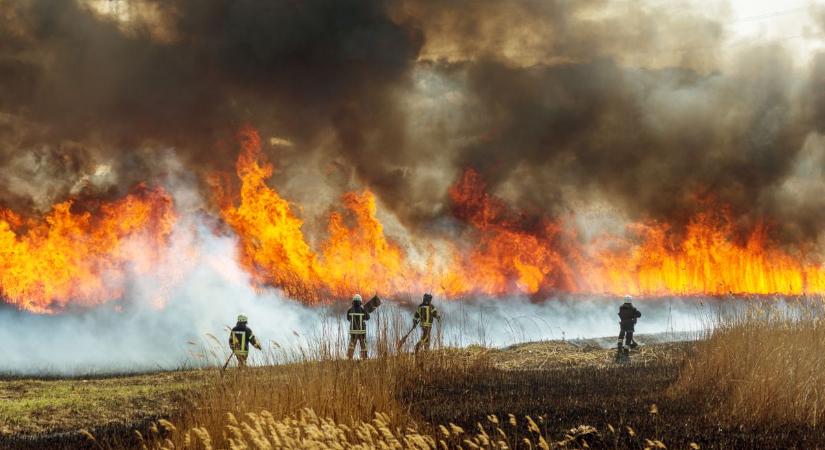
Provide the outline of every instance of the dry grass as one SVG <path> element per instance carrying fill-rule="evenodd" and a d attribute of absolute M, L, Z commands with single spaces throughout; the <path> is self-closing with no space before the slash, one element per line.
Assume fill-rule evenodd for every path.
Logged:
<path fill-rule="evenodd" d="M 678 396 L 693 396 L 713 408 L 720 420 L 729 424 L 766 425 L 777 426 L 790 424 L 814 427 L 821 427 L 825 420 L 825 321 L 825 305 L 819 299 L 789 303 L 765 304 L 719 315 L 715 319 L 714 330 L 706 340 L 698 343 L 696 355 L 687 362 L 672 392 Z"/>
<path fill-rule="evenodd" d="M 825 436 L 820 432 L 821 412 L 818 386 L 825 385 L 820 369 L 823 334 L 820 310 L 809 304 L 804 307 L 755 309 L 718 317 L 717 330 L 707 342 L 645 346 L 635 353 L 630 364 L 614 364 L 613 351 L 567 342 L 529 343 L 498 350 L 481 347 L 458 349 L 439 348 L 417 359 L 408 353 L 395 351 L 399 326 L 380 326 L 374 353 L 369 361 L 347 361 L 344 357 L 346 333 L 337 333 L 301 338 L 305 346 L 290 352 L 270 344 L 265 361 L 273 366 L 206 371 L 206 384 L 185 403 L 193 407 L 133 434 L 129 447 L 144 445 L 146 449 L 335 448 L 663 448 L 747 448 L 807 448 L 825 446 Z M 111 444 L 95 432 L 98 439 L 87 448 L 122 448 L 126 445 Z M 749 424 L 782 422 L 795 422 L 795 427 L 769 428 Z M 393 321 L 399 318 L 386 315 L 380 320 Z"/>
<path fill-rule="evenodd" d="M 306 344 L 286 350 L 272 343 L 265 353 L 263 366 L 244 369 L 231 368 L 225 371 L 215 371 L 209 387 L 192 399 L 195 406 L 180 417 L 180 426 L 199 429 L 209 433 L 215 446 L 228 446 L 231 442 L 224 430 L 233 425 L 233 417 L 247 417 L 251 414 L 277 421 L 285 420 L 309 410 L 340 425 L 353 427 L 373 420 L 377 413 L 388 426 L 404 428 L 414 425 L 407 406 L 401 402 L 399 393 L 404 387 L 415 383 L 430 366 L 437 365 L 451 365 L 464 368 L 479 362 L 482 358 L 460 361 L 450 359 L 443 351 L 432 352 L 426 362 L 407 353 L 397 354 L 398 330 L 406 331 L 399 315 L 386 314 L 374 317 L 381 322 L 377 335 L 372 336 L 371 359 L 364 361 L 346 359 L 345 354 L 348 335 L 342 323 L 324 327 L 321 335 L 300 337 Z M 183 437 L 178 434 L 178 441 L 170 441 L 176 446 L 184 445 Z M 407 346 L 415 342 L 412 338 Z"/>
<path fill-rule="evenodd" d="M 161 426 L 145 440 L 158 448 L 451 448 L 458 446 L 492 448 L 548 447 L 606 439 L 593 427 L 581 426 L 551 440 L 550 435 L 560 431 L 557 426 L 550 432 L 540 416 L 505 419 L 499 428 L 492 416 L 486 421 L 468 417 L 457 425 L 448 420 L 442 426 L 420 414 L 420 407 L 449 411 L 452 406 L 429 401 L 437 386 L 477 382 L 483 384 L 490 374 L 505 373 L 495 366 L 503 361 L 499 351 L 479 347 L 463 350 L 442 348 L 437 335 L 433 351 L 416 357 L 406 352 L 396 353 L 396 344 L 405 328 L 398 316 L 385 314 L 374 343 L 375 353 L 368 361 L 347 361 L 343 356 L 347 335 L 341 330 L 307 338 L 302 349 L 288 351 L 275 347 L 268 349 L 265 367 L 228 370 L 215 377 L 206 389 L 192 399 L 194 408 L 175 418 L 175 425 Z M 547 343 L 553 354 L 533 355 L 533 359 L 556 358 L 560 367 L 568 367 L 576 357 L 607 364 L 612 356 L 610 351 L 578 348 L 565 343 L 559 348 Z M 495 405 L 487 405 L 489 413 L 507 414 Z M 407 351 L 418 339 L 414 336 L 407 343 Z M 465 432 L 461 426 L 474 428 Z"/>
<path fill-rule="evenodd" d="M 594 367 L 601 368 L 615 366 L 616 349 L 612 348 L 606 349 L 592 345 L 584 345 L 574 342 L 552 341 L 554 342 L 533 342 L 518 344 L 502 349 L 486 349 L 496 368 L 507 370 L 541 370 L 563 368 L 571 368 Z M 637 365 L 670 364 L 680 363 L 684 358 L 684 346 L 677 344 L 644 345 L 633 353 L 632 362 Z"/>
<path fill-rule="evenodd" d="M 589 445 L 647 448 L 658 448 L 662 442 L 655 440 L 645 441 L 624 423 L 584 425 L 579 420 L 563 426 L 558 415 L 551 419 L 534 407 L 533 400 L 539 398 L 543 409 L 549 405 L 548 398 L 521 392 L 537 385 L 510 373 L 521 363 L 523 373 L 556 377 L 546 370 L 550 361 L 555 361 L 555 369 L 566 370 L 588 367 L 596 373 L 608 375 L 604 368 L 613 365 L 611 350 L 578 347 L 569 343 L 544 343 L 502 350 L 474 347 L 462 350 L 443 348 L 436 342 L 434 351 L 416 357 L 406 352 L 396 353 L 395 346 L 400 336 L 393 330 L 405 330 L 397 323 L 381 325 L 376 344 L 377 354 L 367 361 L 348 361 L 342 358 L 347 334 L 335 333 L 312 337 L 304 349 L 292 352 L 270 351 L 266 357 L 273 366 L 227 371 L 192 401 L 196 407 L 175 419 L 175 423 L 160 424 L 144 441 L 148 448 L 428 448 L 578 448 Z M 638 354 L 638 364 L 662 364 L 663 355 L 672 351 L 651 348 Z M 488 386 L 503 396 L 513 395 L 511 400 L 493 404 L 474 395 L 487 392 Z M 596 404 L 605 402 L 598 392 L 591 391 L 586 401 Z M 462 405 L 455 396 L 473 401 L 473 409 Z M 550 379 L 535 379 L 547 387 L 557 384 Z M 639 410 L 642 417 L 648 417 L 649 402 Z M 541 361 L 542 367 L 529 367 L 529 361 Z M 387 315 L 380 320 L 397 321 L 398 317 Z"/>
<path fill-rule="evenodd" d="M 293 416 L 277 420 L 269 411 L 247 414 L 240 420 L 232 414 L 227 414 L 227 424 L 222 434 L 227 447 L 216 445 L 213 433 L 204 427 L 194 427 L 182 432 L 169 421 L 159 421 L 152 429 L 153 436 L 141 438 L 144 450 L 173 450 L 181 448 L 202 448 L 208 450 L 225 447 L 232 450 L 251 449 L 423 449 L 445 449 L 456 448 L 501 450 L 516 448 L 532 448 L 548 450 L 552 448 L 589 448 L 593 442 L 610 443 L 617 447 L 620 440 L 623 444 L 634 443 L 633 447 L 648 449 L 667 449 L 661 440 L 641 438 L 631 427 L 617 428 L 609 425 L 601 431 L 592 426 L 582 425 L 569 429 L 555 439 L 550 437 L 542 418 L 524 417 L 520 419 L 511 414 L 506 417 L 488 416 L 484 423 L 477 423 L 475 428 L 467 430 L 453 423 L 439 425 L 434 433 L 423 432 L 413 426 L 402 428 L 392 426 L 390 417 L 376 412 L 374 419 L 349 426 L 337 422 L 333 419 L 319 417 L 312 409 L 305 409 Z M 526 427 L 526 434 L 520 435 L 518 431 L 520 426 Z M 689 448 L 698 449 L 699 445 L 691 443 Z M 160 439 L 161 429 L 168 437 Z"/>

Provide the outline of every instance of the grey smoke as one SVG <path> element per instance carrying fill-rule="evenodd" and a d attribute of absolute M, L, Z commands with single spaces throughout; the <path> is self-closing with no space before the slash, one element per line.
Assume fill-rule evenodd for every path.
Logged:
<path fill-rule="evenodd" d="M 0 19 L 0 167 L 0 201 L 10 206 L 41 210 L 69 194 L 101 196 L 122 194 L 138 182 L 162 179 L 166 168 L 156 162 L 158 148 L 174 148 L 179 158 L 200 177 L 216 170 L 232 172 L 236 151 L 233 134 L 245 123 L 258 127 L 264 137 L 286 138 L 295 145 L 267 149 L 279 168 L 274 181 L 293 201 L 334 200 L 339 191 L 369 186 L 413 234 L 428 234 L 450 212 L 445 190 L 467 166 L 479 170 L 494 190 L 531 215 L 553 215 L 577 210 L 583 202 L 608 201 L 633 219 L 663 219 L 678 226 L 700 209 L 728 204 L 740 231 L 747 232 L 761 217 L 773 222 L 778 240 L 795 244 L 818 238 L 821 209 L 816 196 L 800 197 L 790 212 L 778 189 L 790 175 L 806 139 L 821 132 L 821 55 L 813 58 L 812 68 L 798 68 L 781 43 L 755 42 L 722 54 L 727 34 L 724 4 L 711 11 L 683 1 L 678 8 L 653 2 L 631 2 L 618 7 L 605 1 L 404 1 L 400 0 L 269 2 L 216 0 L 139 0 L 115 2 L 138 18 L 126 26 L 90 7 L 91 1 L 5 1 Z M 104 163 L 114 176 L 102 183 L 77 183 Z M 308 215 L 325 208 L 308 204 Z"/>
<path fill-rule="evenodd" d="M 342 316 L 346 306 L 308 307 L 286 298 L 276 289 L 254 290 L 246 272 L 235 263 L 236 242 L 230 237 L 217 237 L 204 227 L 198 233 L 199 256 L 196 263 L 164 293 L 167 301 L 160 309 L 155 302 L 158 284 L 164 282 L 165 268 L 159 268 L 157 276 L 142 276 L 134 279 L 124 300 L 89 310 L 72 311 L 56 315 L 37 315 L 6 308 L 0 311 L 0 374 L 33 375 L 82 375 L 199 367 L 214 364 L 227 355 L 226 327 L 234 325 L 235 316 L 242 311 L 249 316 L 251 326 L 267 350 L 295 354 L 302 349 L 313 349 L 319 338 L 327 339 L 343 355 L 346 331 Z M 570 339 L 610 336 L 617 332 L 617 309 L 621 299 L 584 297 L 569 299 L 549 298 L 539 304 L 523 298 L 482 299 L 461 301 L 436 301 L 444 317 L 442 325 L 444 344 L 459 346 L 478 344 L 502 346 L 527 340 Z M 695 300 L 674 299 L 637 303 L 644 315 L 637 328 L 639 333 L 696 332 L 704 328 L 702 309 Z M 387 317 L 398 314 L 403 318 L 402 327 L 410 326 L 413 305 L 388 299 L 370 325 L 369 332 L 374 336 L 381 313 Z M 253 351 L 253 360 L 260 365 L 265 358 Z"/>
<path fill-rule="evenodd" d="M 677 227 L 699 210 L 729 204 L 739 231 L 747 232 L 759 219 L 768 218 L 775 238 L 817 254 L 821 244 L 823 147 L 825 54 L 814 55 L 810 67 L 797 67 L 783 44 L 758 42 L 735 49 L 730 60 L 721 61 L 728 16 L 710 16 L 702 10 L 633 2 L 618 10 L 605 1 L 438 1 L 319 0 L 271 2 L 244 0 L 143 0 L 123 3 L 151 13 L 128 27 L 95 12 L 86 1 L 0 0 L 0 206 L 38 213 L 68 196 L 119 197 L 139 182 L 168 184 L 185 175 L 191 205 L 177 204 L 187 217 L 193 208 L 211 212 L 215 205 L 203 204 L 205 175 L 232 171 L 237 152 L 234 133 L 247 123 L 291 146 L 271 145 L 265 150 L 278 167 L 272 182 L 311 216 L 322 214 L 341 190 L 368 187 L 374 190 L 404 233 L 417 237 L 452 233 L 457 226 L 445 191 L 468 166 L 480 171 L 492 191 L 518 207 L 526 223 L 607 203 L 623 220 L 662 219 Z M 263 338 L 293 346 L 312 333 L 341 311 L 305 308 L 271 290 L 255 293 L 235 261 L 233 238 L 215 236 L 193 217 L 200 257 L 168 291 L 165 309 L 154 309 L 158 278 L 134 276 L 125 299 L 91 311 L 70 311 L 58 317 L 33 316 L 7 308 L 0 310 L 0 371 L 129 370 L 176 367 L 188 360 L 187 340 L 202 341 L 206 332 L 218 335 L 240 309 L 253 317 L 252 326 Z M 605 336 L 614 332 L 616 299 L 560 299 L 548 295 L 531 299 L 492 299 L 444 305 L 448 337 L 459 343 L 482 341 L 502 346 L 514 339 Z M 650 302 L 640 332 L 694 327 L 694 301 Z M 310 232 L 322 222 L 306 217 Z"/>

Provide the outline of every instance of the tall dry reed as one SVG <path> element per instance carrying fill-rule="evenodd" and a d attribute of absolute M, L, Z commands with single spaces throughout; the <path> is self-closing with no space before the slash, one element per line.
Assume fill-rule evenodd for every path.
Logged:
<path fill-rule="evenodd" d="M 688 359 L 672 392 L 676 396 L 694 396 L 714 408 L 722 421 L 751 425 L 770 424 L 798 424 L 818 427 L 825 423 L 825 306 L 821 299 L 805 299 L 789 303 L 782 301 L 752 305 L 719 314 L 715 319 L 708 338 L 697 343 L 695 356 Z"/>
<path fill-rule="evenodd" d="M 227 427 L 233 426 L 231 417 L 246 417 L 250 414 L 266 414 L 274 420 L 284 420 L 308 409 L 343 426 L 354 426 L 374 419 L 378 412 L 389 427 L 405 428 L 413 424 L 400 393 L 410 391 L 421 380 L 449 370 L 463 370 L 470 365 L 478 365 L 480 360 L 469 361 L 452 358 L 449 352 L 429 352 L 415 357 L 408 352 L 418 338 L 418 331 L 414 332 L 402 347 L 397 347 L 402 334 L 409 330 L 409 321 L 396 310 L 388 310 L 380 314 L 375 314 L 370 336 L 370 358 L 364 361 L 358 360 L 358 350 L 353 361 L 346 360 L 346 350 L 349 338 L 345 322 L 333 318 L 313 336 L 295 336 L 302 344 L 283 347 L 273 342 L 267 343 L 263 353 L 253 351 L 257 365 L 240 370 L 232 364 L 228 370 L 212 370 L 208 382 L 190 401 L 191 406 L 176 420 L 182 428 L 196 428 L 209 434 L 212 444 L 222 448 L 230 444 Z M 201 354 L 210 354 L 218 366 L 227 355 L 219 338 L 212 337 L 215 348 L 203 350 Z M 184 444 L 182 434 L 170 442 L 179 447 Z M 442 347 L 436 336 L 433 348 Z"/>

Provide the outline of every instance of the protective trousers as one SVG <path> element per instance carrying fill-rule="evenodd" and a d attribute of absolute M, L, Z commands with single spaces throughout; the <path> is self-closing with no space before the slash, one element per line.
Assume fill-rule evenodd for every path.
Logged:
<path fill-rule="evenodd" d="M 236 356 L 238 362 L 238 366 L 242 368 L 247 366 L 246 365 L 247 359 L 249 354 L 245 353 L 235 352 L 235 356 Z"/>
<path fill-rule="evenodd" d="M 422 346 L 425 350 L 429 350 L 430 344 L 431 327 L 421 327 L 422 332 L 420 340 L 417 343 L 415 347 L 415 353 L 417 353 Z"/>
<path fill-rule="evenodd" d="M 356 344 L 360 345 L 360 355 L 361 359 L 367 359 L 368 355 L 367 353 L 366 338 L 366 334 L 350 334 L 350 338 L 347 355 L 348 359 L 352 359 L 354 354 Z"/>
<path fill-rule="evenodd" d="M 620 331 L 618 339 L 618 347 L 621 348 L 624 340 L 624 344 L 630 346 L 635 346 L 635 342 L 633 341 L 634 327 L 632 326 L 621 325 Z"/>

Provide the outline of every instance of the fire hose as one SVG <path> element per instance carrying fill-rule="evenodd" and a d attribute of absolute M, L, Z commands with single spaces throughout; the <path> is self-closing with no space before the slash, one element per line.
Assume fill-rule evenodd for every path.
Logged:
<path fill-rule="evenodd" d="M 410 330 L 400 339 L 397 345 L 396 351 L 399 352 L 409 336 L 415 329 L 418 323 L 414 323 Z"/>
<path fill-rule="evenodd" d="M 231 359 L 234 355 L 234 351 L 232 351 L 226 361 L 221 370 L 222 371 L 224 371 L 227 367 Z"/>

